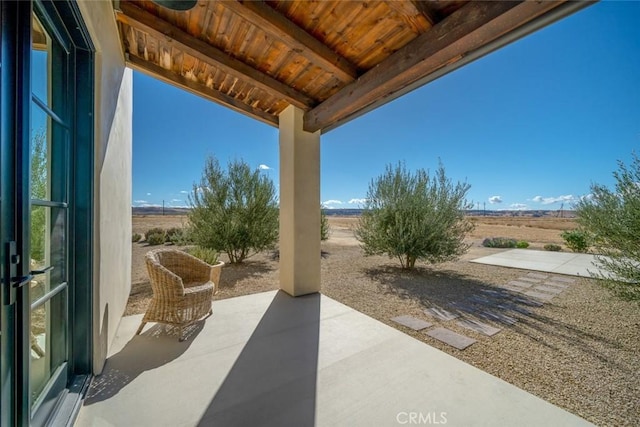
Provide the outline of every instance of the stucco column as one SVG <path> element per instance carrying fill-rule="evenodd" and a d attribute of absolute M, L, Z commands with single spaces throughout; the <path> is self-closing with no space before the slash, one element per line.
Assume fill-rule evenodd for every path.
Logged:
<path fill-rule="evenodd" d="M 320 244 L 321 240 L 320 229 L 320 131 L 312 133 L 303 130 L 303 110 L 290 105 L 279 116 L 280 176 L 280 288 L 292 296 L 299 296 L 320 291 Z"/>

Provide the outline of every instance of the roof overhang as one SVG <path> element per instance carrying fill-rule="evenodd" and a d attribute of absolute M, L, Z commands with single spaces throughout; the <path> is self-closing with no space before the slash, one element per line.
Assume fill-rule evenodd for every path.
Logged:
<path fill-rule="evenodd" d="M 279 113 L 290 104 L 305 110 L 305 130 L 326 132 L 497 49 L 593 3 L 589 1 L 574 2 L 564 1 L 419 1 L 415 0 L 294 2 L 281 0 L 258 1 L 200 0 L 195 7 L 187 11 L 170 10 L 150 1 L 122 0 L 116 4 L 116 16 L 127 64 L 133 68 L 269 124 L 277 126 Z"/>

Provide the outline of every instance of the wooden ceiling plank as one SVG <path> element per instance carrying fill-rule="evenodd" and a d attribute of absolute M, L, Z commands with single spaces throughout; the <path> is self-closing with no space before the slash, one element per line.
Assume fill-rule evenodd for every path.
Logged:
<path fill-rule="evenodd" d="M 235 75 L 268 92 L 272 93 L 292 104 L 307 111 L 317 103 L 314 99 L 304 94 L 234 58 L 213 46 L 189 34 L 161 19 L 128 2 L 120 1 L 121 12 L 117 12 L 117 19 L 121 22 L 139 29 L 158 38 L 169 39 L 174 46 L 198 59 L 216 66 L 231 74 Z"/>
<path fill-rule="evenodd" d="M 231 1 L 223 1 L 223 5 L 237 14 L 272 37 L 276 38 L 311 62 L 338 76 L 342 81 L 351 82 L 358 77 L 357 67 L 335 52 L 284 16 L 262 1 L 254 1 L 235 0 Z"/>
<path fill-rule="evenodd" d="M 433 26 L 433 22 L 429 15 L 427 15 L 419 8 L 422 2 L 418 1 L 387 1 L 386 5 L 393 11 L 417 34 L 421 34 L 428 30 Z"/>
<path fill-rule="evenodd" d="M 411 3 L 413 4 L 417 11 L 421 13 L 430 24 L 432 26 L 439 22 L 440 18 L 441 19 L 435 11 L 431 9 L 430 4 L 429 6 L 430 1 L 420 0 L 412 0 Z"/>
<path fill-rule="evenodd" d="M 357 112 L 378 100 L 389 96 L 406 86 L 450 63 L 455 62 L 471 52 L 496 39 L 514 29 L 558 6 L 564 1 L 535 2 L 531 1 L 519 2 L 487 1 L 489 2 L 470 2 L 443 20 L 429 31 L 419 36 L 366 73 L 356 81 L 347 85 L 334 95 L 304 115 L 304 129 L 312 132 L 323 129 Z"/>
<path fill-rule="evenodd" d="M 177 75 L 171 71 L 154 64 L 149 63 L 134 55 L 128 55 L 127 61 L 127 65 L 136 70 L 150 75 L 167 83 L 208 99 L 239 112 L 250 116 L 269 125 L 278 127 L 278 117 L 255 108 L 240 101 L 231 96 L 222 93 L 198 82 L 189 79 L 181 75 Z"/>

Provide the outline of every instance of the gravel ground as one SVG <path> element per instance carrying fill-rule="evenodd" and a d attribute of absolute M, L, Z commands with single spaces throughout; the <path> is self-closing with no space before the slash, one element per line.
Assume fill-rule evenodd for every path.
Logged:
<path fill-rule="evenodd" d="M 347 228 L 338 228 L 322 246 L 326 254 L 322 261 L 322 293 L 374 318 L 588 420 L 598 425 L 625 426 L 640 425 L 640 312 L 638 304 L 618 300 L 591 279 L 579 278 L 566 290 L 541 307 L 517 306 L 504 314 L 519 319 L 513 326 L 481 320 L 503 330 L 491 338 L 460 327 L 453 321 L 443 322 L 424 315 L 423 309 L 436 306 L 453 311 L 448 304 L 454 301 L 462 301 L 474 295 L 492 295 L 486 291 L 498 290 L 509 281 L 525 275 L 528 271 L 469 263 L 468 260 L 495 252 L 475 244 L 461 260 L 432 267 L 422 266 L 413 272 L 402 271 L 394 260 L 383 257 L 365 257 Z M 278 263 L 267 253 L 251 258 L 244 266 L 227 266 L 223 268 L 218 300 L 278 288 Z M 476 339 L 476 343 L 462 352 L 427 336 L 391 322 L 390 318 L 405 314 L 423 319 Z M 136 264 L 141 262 L 140 256 L 150 248 L 134 243 L 134 285 L 126 314 L 143 313 L 151 293 L 148 283 L 135 279 Z"/>

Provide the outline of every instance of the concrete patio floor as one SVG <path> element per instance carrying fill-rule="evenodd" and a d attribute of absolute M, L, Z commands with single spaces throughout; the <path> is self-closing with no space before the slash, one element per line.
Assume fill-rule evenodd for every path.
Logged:
<path fill-rule="evenodd" d="M 598 269 L 593 263 L 595 259 L 594 255 L 588 254 L 545 251 L 522 249 L 512 249 L 469 261 L 476 263 L 531 270 L 575 276 L 590 277 L 589 271 L 598 271 Z"/>
<path fill-rule="evenodd" d="M 214 315 L 192 328 L 186 341 L 178 342 L 172 331 L 158 325 L 147 326 L 141 336 L 133 336 L 142 316 L 123 317 L 113 348 L 102 375 L 95 377 L 76 421 L 77 426 L 387 426 L 414 424 L 444 424 L 454 426 L 490 426 L 591 425 L 584 420 L 378 321 L 320 294 L 292 298 L 281 292 L 272 291 L 214 302 Z"/>

